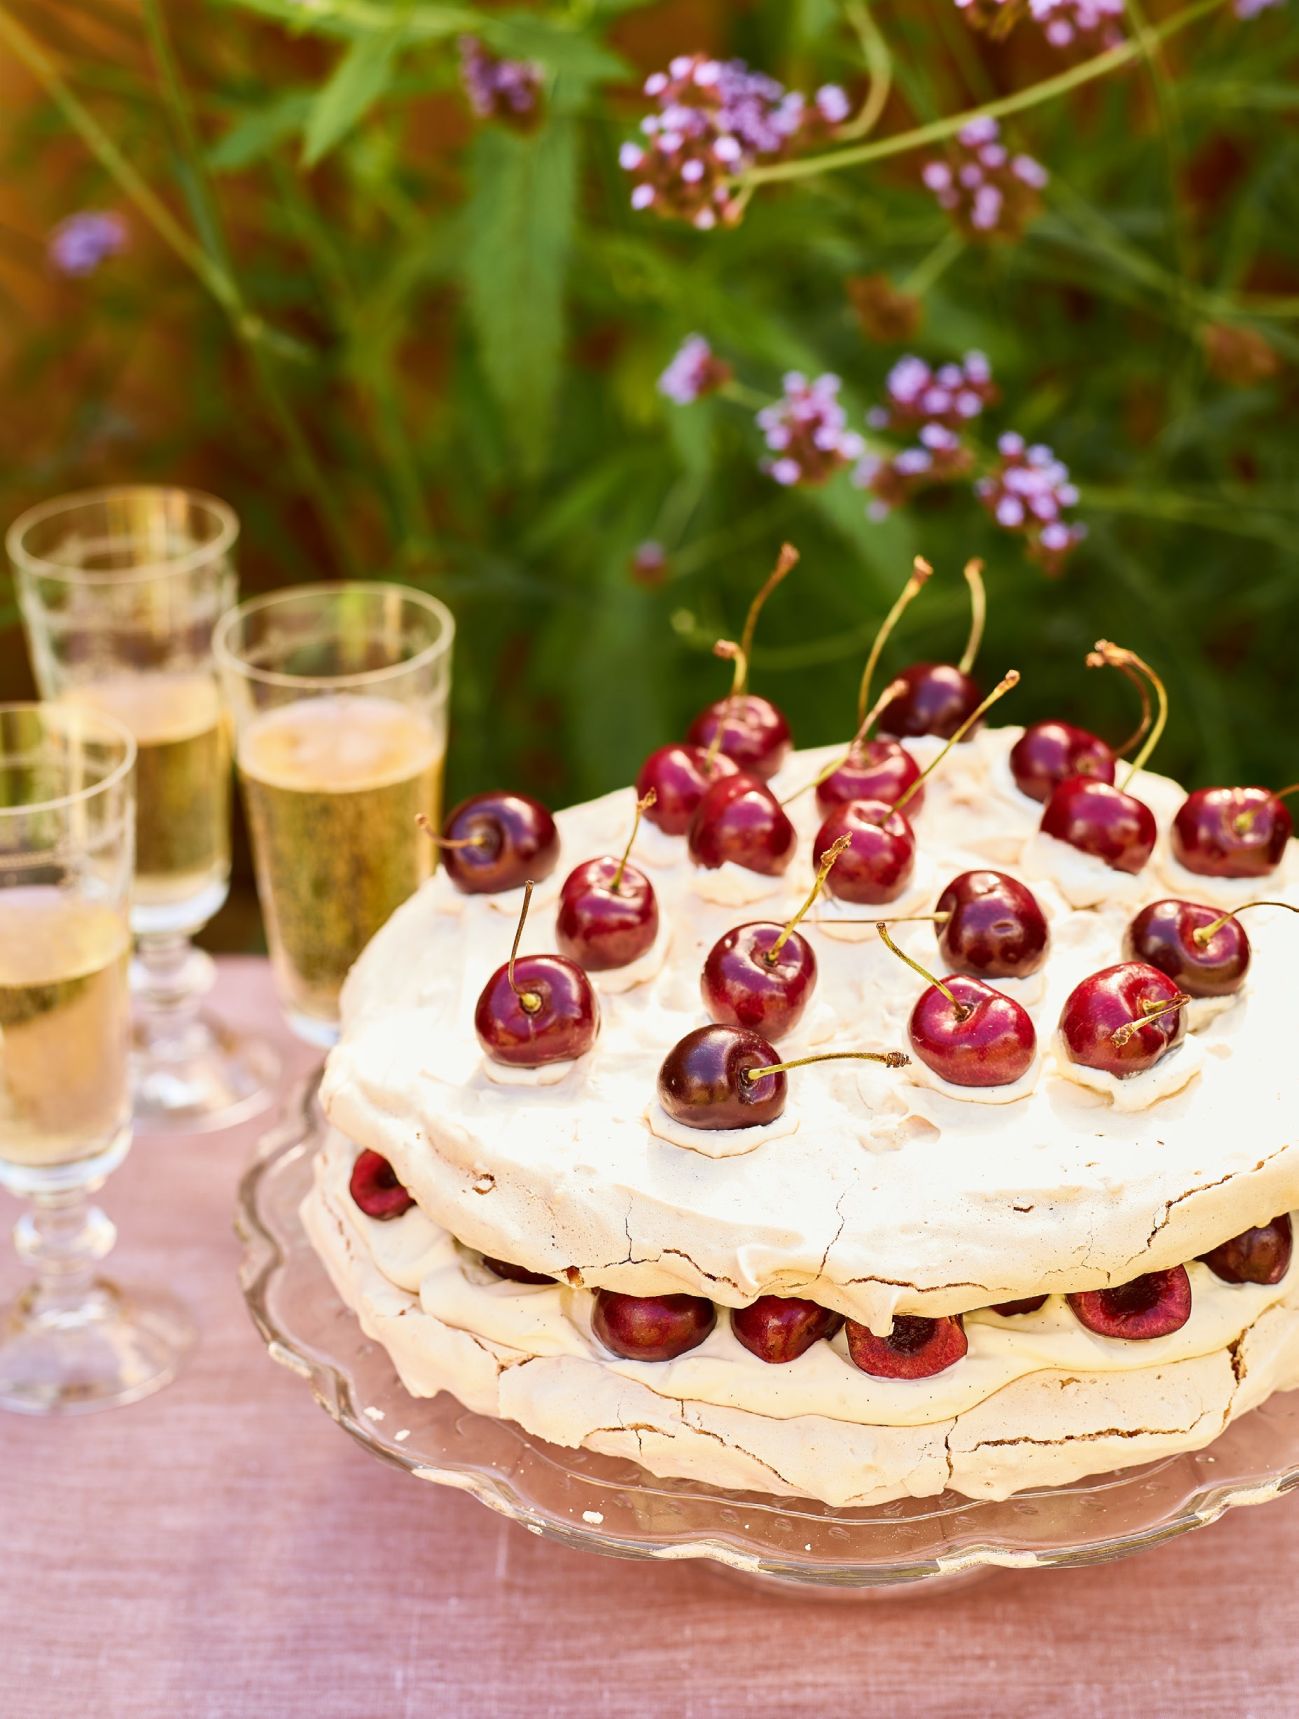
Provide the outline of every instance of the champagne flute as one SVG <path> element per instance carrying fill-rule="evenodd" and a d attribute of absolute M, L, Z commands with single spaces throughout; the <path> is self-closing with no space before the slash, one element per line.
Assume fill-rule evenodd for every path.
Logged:
<path fill-rule="evenodd" d="M 31 1203 L 14 1230 L 18 1252 L 35 1269 L 35 1282 L 0 1317 L 0 1407 L 31 1413 L 86 1410 L 138 1399 L 171 1379 L 194 1336 L 188 1317 L 169 1296 L 127 1293 L 96 1277 L 96 1267 L 113 1245 L 114 1225 L 87 1200 L 123 1159 L 130 1143 L 129 1028 L 130 896 L 134 838 L 133 772 L 136 744 L 125 727 L 94 712 L 54 705 L 0 704 L 0 1184 Z"/>
<path fill-rule="evenodd" d="M 239 524 L 231 509 L 215 498 L 178 489 L 133 485 L 61 497 L 32 509 L 15 522 L 6 538 L 41 696 L 106 714 L 124 723 L 136 739 L 136 871 L 131 909 L 138 954 L 132 973 L 134 992 L 134 1108 L 137 1127 L 176 1130 L 222 1127 L 263 1106 L 273 1094 L 279 1061 L 265 1044 L 236 1034 L 200 1007 L 214 980 L 213 963 L 189 941 L 224 903 L 229 887 L 230 748 L 211 653 L 213 625 L 237 596 L 233 555 Z"/>
<path fill-rule="evenodd" d="M 252 600 L 227 614 L 218 626 L 214 648 L 235 730 L 236 763 L 250 826 L 257 883 L 274 971 L 288 1020 L 300 1037 L 326 1047 L 337 1037 L 340 991 L 347 972 L 370 938 L 432 872 L 437 851 L 415 824 L 418 814 L 439 822 L 454 621 L 444 604 L 415 590 L 390 583 L 308 586 Z"/>

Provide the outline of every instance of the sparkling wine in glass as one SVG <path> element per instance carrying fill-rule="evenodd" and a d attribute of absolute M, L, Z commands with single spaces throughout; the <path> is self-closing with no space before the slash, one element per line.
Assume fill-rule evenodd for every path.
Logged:
<path fill-rule="evenodd" d="M 44 698 L 112 717 L 128 728 L 136 740 L 136 872 L 131 905 L 138 957 L 133 970 L 135 1117 L 139 1126 L 178 1129 L 224 1126 L 266 1103 L 274 1088 L 277 1061 L 266 1045 L 240 1037 L 201 1008 L 214 976 L 211 961 L 189 941 L 224 903 L 229 881 L 229 739 L 210 647 L 217 618 L 235 602 L 234 548 L 239 526 L 231 510 L 215 498 L 175 489 L 136 485 L 59 498 L 27 512 L 9 529 L 8 544 L 38 683 Z"/>
<path fill-rule="evenodd" d="M 228 615 L 217 630 L 216 653 L 236 732 L 236 762 L 248 816 L 259 892 L 274 971 L 289 1022 L 307 1041 L 327 1046 L 337 1035 L 339 994 L 346 974 L 372 936 L 432 872 L 437 852 L 416 825 L 419 814 L 439 822 L 454 622 L 442 603 L 413 589 L 379 583 L 307 587 L 250 601 Z"/>
<path fill-rule="evenodd" d="M 60 705 L 0 705 L 0 1184 L 30 1202 L 14 1233 L 19 1253 L 34 1269 L 35 1281 L 0 1317 L 0 1407 L 33 1413 L 84 1410 L 137 1399 L 169 1381 L 193 1338 L 189 1318 L 168 1296 L 125 1291 L 99 1278 L 95 1268 L 114 1243 L 114 1226 L 88 1199 L 125 1156 L 131 1137 L 129 964 L 131 940 L 129 913 L 134 837 L 134 742 L 127 729 L 97 713 Z"/>

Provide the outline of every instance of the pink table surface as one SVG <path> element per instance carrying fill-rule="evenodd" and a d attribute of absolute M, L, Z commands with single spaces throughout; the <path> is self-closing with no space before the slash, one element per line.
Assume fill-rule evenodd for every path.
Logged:
<path fill-rule="evenodd" d="M 0 1714 L 6 1719 L 278 1719 L 282 1716 L 605 1715 L 845 1714 L 1122 1716 L 1299 1714 L 1294 1640 L 1299 1569 L 1299 1518 L 1293 1498 L 1232 1513 L 1220 1523 L 1123 1563 L 1070 1572 L 1000 1573 L 949 1597 L 849 1605 L 762 1596 L 698 1566 L 619 1563 L 541 1542 L 458 1493 L 418 1485 L 359 1450 L 314 1403 L 306 1386 L 267 1358 L 243 1307 L 231 1215 L 235 1182 L 267 1118 L 221 1136 L 141 1140 L 105 1195 L 122 1233 L 114 1264 L 121 1278 L 172 1284 L 185 1295 L 201 1327 L 200 1344 L 181 1379 L 145 1404 L 61 1423 L 0 1416 Z M 264 962 L 223 961 L 217 1003 L 227 1016 L 275 1035 L 293 1075 L 312 1061 L 279 1025 Z M 20 1281 L 12 1253 L 0 1265 L 0 1292 Z"/>

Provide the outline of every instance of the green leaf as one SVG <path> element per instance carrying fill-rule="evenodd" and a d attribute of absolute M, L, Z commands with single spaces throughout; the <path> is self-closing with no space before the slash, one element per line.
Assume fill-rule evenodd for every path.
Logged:
<path fill-rule="evenodd" d="M 304 132 L 303 165 L 309 168 L 318 164 L 367 113 L 389 87 L 402 32 L 396 31 L 359 39 L 347 49 L 311 106 Z"/>
<path fill-rule="evenodd" d="M 582 83 L 599 83 L 627 78 L 631 74 L 627 62 L 595 40 L 564 24 L 529 13 L 484 17 L 477 31 L 493 50 L 508 57 L 539 62 L 551 72 Z"/>
<path fill-rule="evenodd" d="M 309 91 L 288 91 L 265 105 L 248 113 L 232 125 L 209 152 L 209 165 L 216 172 L 240 171 L 263 158 L 289 137 L 299 132 L 307 122 L 315 94 Z"/>
<path fill-rule="evenodd" d="M 487 381 L 503 413 L 507 431 L 529 469 L 539 470 L 549 435 L 563 343 L 565 282 L 575 209 L 577 147 L 574 126 L 554 118 L 536 137 L 519 137 L 495 126 L 482 129 L 471 150 L 472 189 L 466 213 L 466 242 L 462 265 L 469 314 Z"/>

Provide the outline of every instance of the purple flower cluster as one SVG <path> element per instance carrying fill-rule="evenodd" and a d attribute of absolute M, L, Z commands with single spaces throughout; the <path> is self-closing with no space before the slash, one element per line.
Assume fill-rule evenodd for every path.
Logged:
<path fill-rule="evenodd" d="M 1106 48 L 1117 45 L 1123 35 L 1121 24 L 1124 12 L 1124 0 L 954 0 L 957 7 L 965 12 L 971 24 L 995 37 L 1004 36 L 1025 16 L 1031 17 L 1052 46 L 1063 49 L 1079 43 L 1095 48 Z"/>
<path fill-rule="evenodd" d="M 471 106 L 478 117 L 485 120 L 498 120 L 517 129 L 528 130 L 535 124 L 540 114 L 541 73 L 538 67 L 528 62 L 508 59 L 495 55 L 477 37 L 465 36 L 459 39 L 462 83 Z"/>
<path fill-rule="evenodd" d="M 641 122 L 644 142 L 625 141 L 620 150 L 620 166 L 633 177 L 632 208 L 686 221 L 700 230 L 737 223 L 745 206 L 733 180 L 756 162 L 784 157 L 840 124 L 849 114 L 848 96 L 837 86 L 825 86 L 809 99 L 737 60 L 723 61 L 701 54 L 676 56 L 666 71 L 650 75 L 643 89 L 658 108 Z"/>
<path fill-rule="evenodd" d="M 1045 444 L 1026 444 L 1022 436 L 1012 432 L 1004 434 L 998 440 L 999 461 L 994 471 L 976 481 L 975 493 L 996 523 L 1004 529 L 1025 536 L 1028 556 L 1050 574 L 1058 576 L 1069 553 L 1085 535 L 1085 526 L 1065 519 L 1065 511 L 1077 504 L 1078 490 L 1070 481 L 1068 469 Z"/>
<path fill-rule="evenodd" d="M 106 260 L 124 250 L 127 240 L 127 229 L 123 218 L 114 212 L 85 211 L 72 214 L 53 229 L 48 242 L 48 254 L 53 266 L 66 276 L 79 277 L 92 273 Z"/>
<path fill-rule="evenodd" d="M 861 458 L 866 448 L 862 436 L 847 429 L 846 415 L 838 397 L 840 378 L 827 372 L 811 381 L 793 371 L 784 377 L 782 398 L 757 414 L 757 423 L 774 458 L 764 461 L 762 469 L 781 486 L 819 486 L 846 465 Z"/>
<path fill-rule="evenodd" d="M 707 340 L 701 335 L 693 334 L 687 337 L 659 378 L 658 391 L 678 405 L 690 404 L 707 394 L 714 392 L 730 380 L 733 373 L 732 367 L 715 356 Z"/>
<path fill-rule="evenodd" d="M 968 476 L 974 467 L 973 455 L 954 430 L 940 423 L 929 423 L 920 428 L 916 444 L 891 455 L 868 452 L 859 462 L 853 474 L 853 483 L 871 493 L 867 511 L 869 518 L 878 521 L 925 489 L 953 482 Z"/>
<path fill-rule="evenodd" d="M 886 403 L 869 412 L 867 421 L 874 429 L 909 430 L 934 422 L 953 430 L 975 418 L 999 397 L 985 354 L 971 350 L 962 361 L 942 364 L 936 370 L 917 356 L 907 355 L 897 361 L 886 378 Z"/>
<path fill-rule="evenodd" d="M 947 160 L 931 159 L 922 168 L 922 181 L 968 239 L 982 242 L 1016 239 L 1041 206 L 1039 194 L 1049 177 L 1045 167 L 1024 153 L 1012 153 L 1001 140 L 997 120 L 982 115 L 960 130 Z"/>
<path fill-rule="evenodd" d="M 1235 0 L 1235 15 L 1242 20 L 1250 20 L 1265 11 L 1284 3 L 1284 0 Z"/>

